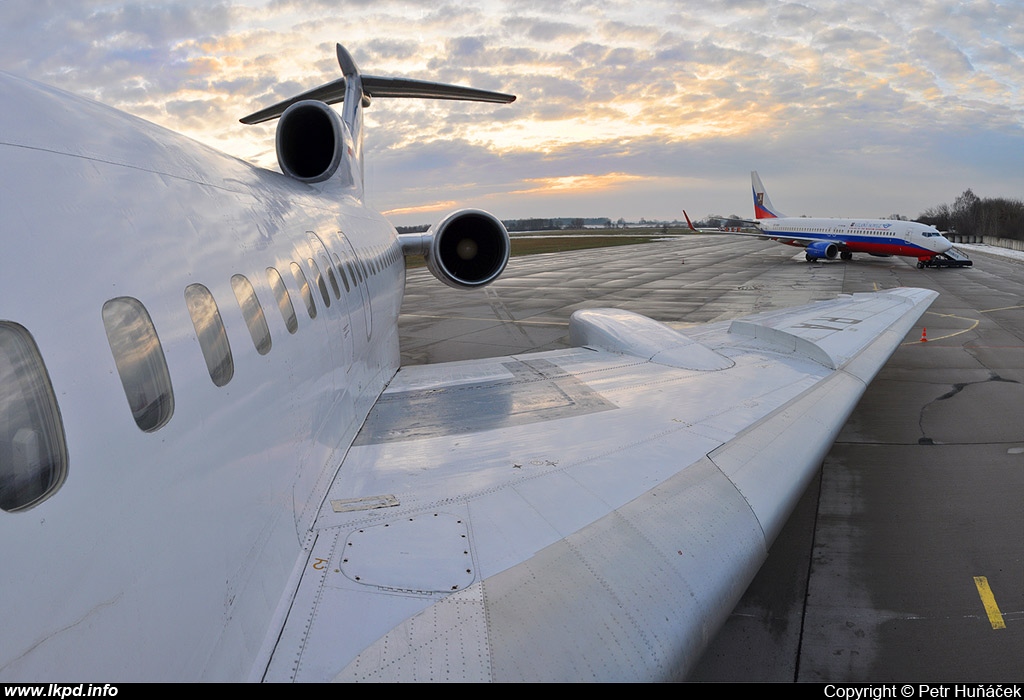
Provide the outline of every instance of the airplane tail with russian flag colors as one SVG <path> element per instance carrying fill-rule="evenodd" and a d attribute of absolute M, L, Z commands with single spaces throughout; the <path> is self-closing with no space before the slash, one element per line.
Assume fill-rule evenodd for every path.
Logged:
<path fill-rule="evenodd" d="M 755 219 L 779 218 L 784 216 L 775 208 L 767 194 L 759 176 L 757 171 L 752 171 L 751 176 L 754 205 Z"/>
<path fill-rule="evenodd" d="M 935 227 L 917 222 L 904 222 L 887 219 L 853 219 L 789 217 L 778 211 L 772 203 L 757 172 L 750 171 L 756 221 L 750 222 L 759 229 L 757 236 L 788 245 L 805 248 L 805 259 L 809 262 L 825 259 L 851 260 L 855 252 L 884 257 L 896 255 L 918 258 L 918 266 L 923 268 L 939 256 L 944 256 L 952 245 Z"/>

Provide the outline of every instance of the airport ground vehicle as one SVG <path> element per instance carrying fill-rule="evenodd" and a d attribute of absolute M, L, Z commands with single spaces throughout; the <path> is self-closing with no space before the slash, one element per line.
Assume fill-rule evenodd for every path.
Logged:
<path fill-rule="evenodd" d="M 957 248 L 953 247 L 943 253 L 939 253 L 927 259 L 919 259 L 917 266 L 920 270 L 926 267 L 969 267 L 973 265 L 973 261 L 964 253 Z"/>

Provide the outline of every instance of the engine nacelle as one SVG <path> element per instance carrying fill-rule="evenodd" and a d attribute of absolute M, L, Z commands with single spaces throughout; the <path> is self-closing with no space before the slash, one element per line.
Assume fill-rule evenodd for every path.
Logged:
<path fill-rule="evenodd" d="M 834 243 L 826 241 L 818 241 L 808 245 L 805 249 L 807 260 L 814 260 L 824 258 L 831 260 L 835 258 L 839 252 L 838 246 Z"/>
<path fill-rule="evenodd" d="M 311 183 L 322 182 L 331 178 L 341 165 L 347 149 L 346 142 L 347 130 L 338 114 L 325 103 L 314 100 L 305 100 L 296 103 L 287 108 L 281 116 L 277 125 L 276 146 L 279 165 L 284 173 L 302 182 Z"/>
<path fill-rule="evenodd" d="M 454 288 L 470 289 L 484 286 L 495 280 L 503 271 L 510 256 L 510 240 L 506 229 L 500 220 L 485 211 L 473 209 L 462 209 L 449 214 L 423 234 L 401 234 L 399 238 L 404 252 L 408 254 L 420 254 L 426 258 L 428 268 L 437 279 Z"/>

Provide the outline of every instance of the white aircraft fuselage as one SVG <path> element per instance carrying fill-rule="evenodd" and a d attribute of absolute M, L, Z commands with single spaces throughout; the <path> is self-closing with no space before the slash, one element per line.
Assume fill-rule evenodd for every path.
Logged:
<path fill-rule="evenodd" d="M 4 515 L 2 589 L 6 592 L 0 677 L 80 678 L 99 668 L 119 679 L 246 678 L 268 630 L 246 625 L 273 617 L 329 479 L 373 402 L 399 366 L 396 320 L 404 286 L 404 264 L 394 227 L 344 192 L 325 198 L 318 187 L 249 165 L 117 111 L 5 75 L 0 78 L 3 104 L 3 242 L 0 274 L 5 290 L 0 319 L 22 325 L 35 339 L 57 398 L 68 452 L 67 476 L 58 494 L 24 513 Z M 101 319 L 104 303 L 123 296 L 139 300 L 153 321 L 173 387 L 173 417 L 157 430 L 144 433 L 133 419 Z M 183 293 L 192 284 L 205 285 L 216 301 L 230 345 L 234 376 L 222 387 L 211 381 Z M 245 275 L 263 302 L 273 346 L 262 355 L 253 344 L 232 285 L 233 275 Z M 267 268 L 274 268 L 286 282 L 299 327 L 291 334 L 275 305 Z M 291 266 L 305 273 L 317 318 L 310 318 Z M 144 641 L 124 632 L 143 622 L 148 632 Z M 182 576 L 180 552 L 188 552 L 189 576 Z M 350 279 L 343 285 L 337 261 Z"/>
<path fill-rule="evenodd" d="M 0 679 L 104 678 L 125 680 L 246 679 L 275 633 L 271 620 L 285 613 L 288 580 L 302 567 L 304 542 L 330 482 L 370 408 L 399 367 L 397 319 L 404 289 L 405 256 L 393 225 L 362 203 L 361 116 L 357 109 L 345 123 L 323 103 L 307 103 L 292 121 L 293 142 L 333 129 L 334 147 L 310 150 L 335 155 L 323 177 L 296 177 L 260 169 L 132 116 L 36 83 L 0 73 L 3 249 L 0 272 L 5 292 L 0 310 L 0 497 L 4 559 L 0 582 L 9 603 L 0 616 Z M 499 221 L 471 210 L 445 219 L 479 224 L 498 241 L 493 279 L 507 260 L 507 236 Z M 427 234 L 408 247 L 426 252 L 435 274 L 441 256 L 426 249 L 441 237 Z M 292 146 L 279 127 L 278 151 Z M 476 284 L 446 275 L 453 287 Z M 292 171 L 308 167 L 299 152 Z"/>
<path fill-rule="evenodd" d="M 888 220 L 820 218 L 788 218 L 761 219 L 758 225 L 765 235 L 779 242 L 802 247 L 808 247 L 807 238 L 813 238 L 826 244 L 833 243 L 845 252 L 887 256 L 897 255 L 928 259 L 951 248 L 950 242 L 934 227 L 916 222 Z"/>
<path fill-rule="evenodd" d="M 909 256 L 924 261 L 950 249 L 952 244 L 934 227 L 916 222 L 885 219 L 825 218 L 785 217 L 773 206 L 756 171 L 751 173 L 756 225 L 767 238 L 784 244 L 806 248 L 806 258 L 809 262 L 822 258 L 832 259 L 839 255 L 846 261 L 855 253 L 865 253 L 876 256 Z"/>

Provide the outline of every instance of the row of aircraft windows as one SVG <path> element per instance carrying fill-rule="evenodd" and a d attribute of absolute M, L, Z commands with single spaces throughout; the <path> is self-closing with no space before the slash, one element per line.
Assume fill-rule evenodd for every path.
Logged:
<path fill-rule="evenodd" d="M 22 325 L 0 320 L 0 510 L 15 512 L 30 509 L 56 492 L 67 478 L 68 458 L 63 425 L 55 395 L 42 357 L 30 333 Z M 143 432 L 155 432 L 168 423 L 174 411 L 174 395 L 164 353 L 151 317 L 141 302 L 131 296 L 110 299 L 102 306 L 102 321 L 133 418 Z M 206 286 L 192 283 L 185 288 L 184 296 L 211 379 L 218 388 L 227 384 L 235 373 L 227 335 L 215 298 Z M 334 253 L 333 262 L 321 255 L 327 283 L 315 259 L 306 259 L 314 284 L 327 308 L 331 305 L 330 291 L 340 301 L 343 288 L 347 292 L 401 259 L 401 249 L 395 244 L 368 259 L 343 260 Z M 270 331 L 252 283 L 242 274 L 231 277 L 231 286 L 257 352 L 265 356 L 272 348 Z M 290 293 L 279 270 L 268 266 L 265 274 L 288 333 L 295 334 L 299 326 Z M 311 320 L 317 317 L 317 306 L 304 269 L 293 261 L 289 267 Z"/>
<path fill-rule="evenodd" d="M 790 232 L 794 233 L 803 232 L 809 232 L 831 234 L 847 234 L 851 233 L 861 235 L 878 235 L 887 236 L 892 235 L 892 232 L 886 231 L 880 231 L 868 229 L 841 229 L 819 228 L 810 228 L 794 227 Z M 925 235 L 928 236 L 927 232 Z"/>

